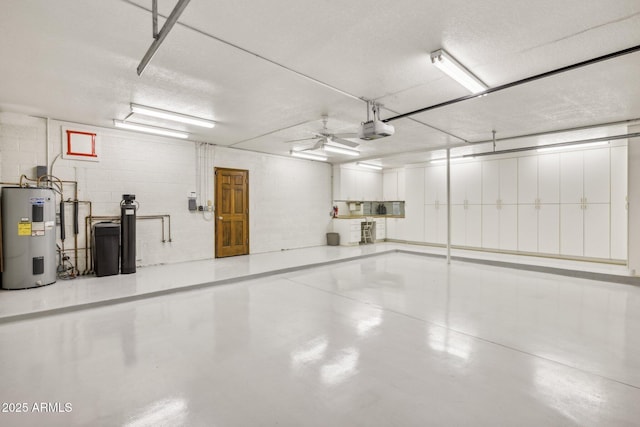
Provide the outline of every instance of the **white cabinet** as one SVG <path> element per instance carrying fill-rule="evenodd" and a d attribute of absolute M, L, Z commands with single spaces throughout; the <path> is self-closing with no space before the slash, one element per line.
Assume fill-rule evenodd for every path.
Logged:
<path fill-rule="evenodd" d="M 361 224 L 362 220 L 358 219 L 333 219 L 333 231 L 338 233 L 340 237 L 340 245 L 346 246 L 353 245 L 357 245 L 361 240 Z"/>
<path fill-rule="evenodd" d="M 518 233 L 518 238 L 517 247 L 519 251 L 526 252 L 536 252 L 548 254 L 559 254 L 559 223 L 560 217 L 559 208 L 560 204 L 523 204 L 518 206 L 518 222 L 517 227 Z"/>
<path fill-rule="evenodd" d="M 424 242 L 424 227 L 425 223 L 424 219 L 425 211 L 424 193 L 425 171 L 424 167 L 411 167 L 405 169 L 405 176 L 406 182 L 411 184 L 406 186 L 405 191 L 405 216 L 404 223 L 406 231 L 406 240 L 414 242 Z"/>
<path fill-rule="evenodd" d="M 395 200 L 401 200 L 399 201 L 405 200 L 406 195 L 405 190 L 406 192 L 406 185 L 405 170 L 403 169 L 399 169 L 398 172 L 398 189 L 397 194 L 398 198 Z"/>
<path fill-rule="evenodd" d="M 403 218 L 386 218 L 386 238 L 393 240 L 407 240 L 407 237 L 404 220 Z"/>
<path fill-rule="evenodd" d="M 432 166 L 424 168 L 424 200 L 425 204 L 446 204 L 447 199 L 446 188 L 446 166 Z"/>
<path fill-rule="evenodd" d="M 561 203 L 610 203 L 610 169 L 609 148 L 602 148 L 568 152 L 560 154 L 560 197 Z"/>
<path fill-rule="evenodd" d="M 550 254 L 559 254 L 560 209 L 559 205 L 560 183 L 560 161 L 557 153 L 534 156 L 526 156 L 518 158 L 518 221 L 517 225 L 518 233 L 518 239 L 517 246 L 519 251 L 528 252 L 536 252 Z"/>
<path fill-rule="evenodd" d="M 538 176 L 537 180 L 538 186 L 538 192 L 537 192 L 539 203 L 544 204 L 555 204 L 560 202 L 560 156 L 555 152 L 554 154 L 546 154 L 538 156 Z"/>
<path fill-rule="evenodd" d="M 482 162 L 482 247 L 491 249 L 512 250 L 517 250 L 518 231 L 517 224 L 518 164 L 515 158 L 491 160 Z"/>
<path fill-rule="evenodd" d="M 392 169 L 383 171 L 382 196 L 384 201 L 401 201 L 405 200 L 405 190 L 406 186 L 405 179 L 405 173 L 404 169 Z"/>
<path fill-rule="evenodd" d="M 451 211 L 452 215 L 451 234 L 452 244 L 462 246 L 477 247 L 481 247 L 481 205 L 452 205 Z"/>
<path fill-rule="evenodd" d="M 548 254 L 560 254 L 560 204 L 540 204 L 538 207 L 538 222 L 537 226 L 538 232 L 538 252 Z"/>
<path fill-rule="evenodd" d="M 385 170 L 383 173 L 383 201 L 395 201 L 399 200 L 397 191 L 398 187 L 398 173 L 396 169 L 392 170 Z"/>
<path fill-rule="evenodd" d="M 610 218 L 610 206 L 607 204 L 597 204 L 585 204 L 583 211 L 584 216 L 584 256 L 598 258 L 610 258 L 610 232 L 609 228 Z"/>
<path fill-rule="evenodd" d="M 560 154 L 560 198 L 561 202 L 560 215 L 560 254 L 570 256 L 581 256 L 597 258 L 611 258 L 610 248 L 611 242 L 610 212 L 611 182 L 610 148 L 602 148 L 574 151 Z"/>
<path fill-rule="evenodd" d="M 381 172 L 359 169 L 355 169 L 351 167 L 334 166 L 333 171 L 333 200 L 368 200 L 375 201 L 382 199 L 382 189 L 383 181 Z"/>
<path fill-rule="evenodd" d="M 446 244 L 447 240 L 447 212 L 446 173 L 446 166 L 438 165 L 436 166 L 424 167 L 424 241 L 428 243 L 441 244 Z"/>
<path fill-rule="evenodd" d="M 514 158 L 508 159 L 490 160 L 482 162 L 482 204 L 516 204 L 518 201 L 518 160 Z"/>
<path fill-rule="evenodd" d="M 452 244 L 462 246 L 477 247 L 481 247 L 482 223 L 482 211 L 481 202 L 482 198 L 481 191 L 482 173 L 480 161 L 473 161 L 464 163 L 456 163 L 451 165 L 451 238 Z"/>
<path fill-rule="evenodd" d="M 451 165 L 451 203 L 460 205 L 465 203 L 470 204 L 481 204 L 481 182 L 482 180 L 481 165 L 479 161 L 462 163 L 455 163 Z"/>
<path fill-rule="evenodd" d="M 611 258 L 622 260 L 627 260 L 627 225 L 628 221 L 627 216 L 627 146 L 611 147 L 610 157 L 611 163 L 611 227 L 610 231 L 611 237 Z"/>
<path fill-rule="evenodd" d="M 428 243 L 443 244 L 447 244 L 447 208 L 446 204 L 441 204 L 438 203 L 434 204 L 429 204 L 425 205 L 424 241 Z"/>
<path fill-rule="evenodd" d="M 482 247 L 490 249 L 511 250 L 518 250 L 518 214 L 517 205 L 482 205 Z"/>
<path fill-rule="evenodd" d="M 385 239 L 386 239 L 386 219 L 381 217 L 377 218 L 375 218 L 375 237 L 376 241 L 381 241 Z"/>

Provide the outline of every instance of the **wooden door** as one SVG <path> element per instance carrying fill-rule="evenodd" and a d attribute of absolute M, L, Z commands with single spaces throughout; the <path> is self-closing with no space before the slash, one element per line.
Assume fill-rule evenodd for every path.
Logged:
<path fill-rule="evenodd" d="M 242 170 L 219 168 L 215 168 L 215 198 L 216 202 L 215 209 L 215 254 L 215 258 L 249 254 L 249 210 L 248 171 Z"/>

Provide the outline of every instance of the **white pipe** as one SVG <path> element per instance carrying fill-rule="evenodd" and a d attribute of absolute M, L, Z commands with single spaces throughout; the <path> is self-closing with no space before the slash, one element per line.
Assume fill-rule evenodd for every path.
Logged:
<path fill-rule="evenodd" d="M 447 163 L 446 164 L 446 183 L 447 187 L 446 191 L 447 197 L 447 264 L 451 264 L 451 206 L 450 183 L 450 149 L 447 149 L 446 152 Z"/>

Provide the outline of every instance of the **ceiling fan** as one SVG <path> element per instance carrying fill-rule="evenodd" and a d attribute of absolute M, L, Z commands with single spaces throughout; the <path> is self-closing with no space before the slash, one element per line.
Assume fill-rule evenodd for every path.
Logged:
<path fill-rule="evenodd" d="M 338 134 L 332 133 L 327 129 L 328 116 L 322 116 L 323 124 L 323 128 L 318 132 L 313 132 L 313 137 L 284 141 L 286 143 L 294 143 L 298 144 L 293 149 L 293 151 L 309 151 L 321 149 L 325 151 L 330 151 L 342 154 L 359 155 L 357 148 L 360 144 L 343 138 L 357 137 L 357 133 L 344 133 Z"/>

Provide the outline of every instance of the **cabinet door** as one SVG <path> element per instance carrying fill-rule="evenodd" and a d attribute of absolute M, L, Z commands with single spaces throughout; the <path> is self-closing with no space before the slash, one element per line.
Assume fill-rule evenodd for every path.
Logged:
<path fill-rule="evenodd" d="M 489 160 L 481 162 L 482 172 L 482 204 L 489 205 L 493 205 L 497 204 L 500 197 L 500 160 Z"/>
<path fill-rule="evenodd" d="M 482 204 L 482 176 L 481 161 L 474 161 L 467 164 L 466 198 L 469 204 L 476 205 Z M 477 211 L 480 211 L 479 207 Z"/>
<path fill-rule="evenodd" d="M 382 185 L 383 189 L 383 197 L 384 201 L 394 201 L 398 200 L 398 196 L 397 192 L 398 186 L 398 176 L 397 171 L 393 170 L 394 171 L 384 171 L 383 176 L 383 181 Z"/>
<path fill-rule="evenodd" d="M 399 169 L 398 172 L 398 193 L 397 191 L 398 198 L 397 200 L 404 201 L 406 196 L 405 190 L 406 188 L 405 169 Z"/>
<path fill-rule="evenodd" d="M 538 156 L 538 197 L 541 203 L 545 204 L 550 203 L 560 203 L 560 165 L 559 160 L 560 158 L 558 153 L 551 153 Z"/>
<path fill-rule="evenodd" d="M 511 159 L 500 159 L 500 191 L 499 198 L 502 204 L 517 204 L 518 184 L 518 163 L 517 159 L 513 158 Z"/>
<path fill-rule="evenodd" d="M 446 203 L 447 198 L 446 191 L 446 166 L 431 166 L 425 168 L 425 189 L 424 198 L 425 204 L 434 204 L 438 201 L 441 205 Z"/>
<path fill-rule="evenodd" d="M 436 208 L 437 224 L 437 239 L 435 243 L 443 244 L 447 244 L 447 226 L 448 222 L 447 217 L 448 217 L 447 204 L 441 204 Z"/>
<path fill-rule="evenodd" d="M 518 204 L 534 204 L 538 196 L 538 159 L 536 156 L 518 157 L 518 177 L 517 181 L 518 185 Z"/>
<path fill-rule="evenodd" d="M 512 204 L 510 205 L 503 205 L 499 211 L 500 220 L 499 224 L 500 228 L 499 233 L 499 248 L 503 250 L 517 250 L 518 244 L 518 218 L 517 205 Z"/>
<path fill-rule="evenodd" d="M 610 203 L 610 150 L 608 146 L 604 148 L 590 149 L 584 151 L 584 195 L 587 203 Z"/>
<path fill-rule="evenodd" d="M 562 204 L 560 210 L 560 254 L 570 256 L 583 256 L 584 251 L 583 248 L 583 210 L 581 204 Z"/>
<path fill-rule="evenodd" d="M 561 203 L 582 203 L 583 199 L 583 151 L 574 151 L 560 154 L 560 197 Z"/>
<path fill-rule="evenodd" d="M 375 222 L 375 232 L 376 230 L 375 239 L 378 240 L 383 240 L 386 238 L 386 234 L 385 219 L 383 218 L 378 218 Z"/>
<path fill-rule="evenodd" d="M 360 186 L 359 179 L 358 175 L 356 171 L 351 169 L 342 168 L 340 171 L 341 179 L 340 178 L 341 194 L 345 200 L 361 200 Z"/>
<path fill-rule="evenodd" d="M 462 205 L 452 205 L 451 210 L 451 218 L 452 222 L 451 227 L 451 239 L 453 245 L 466 245 L 466 208 Z"/>
<path fill-rule="evenodd" d="M 425 181 L 425 168 L 407 168 L 405 171 L 405 179 L 408 184 L 405 190 L 405 201 L 407 205 L 424 205 L 425 203 L 424 197 L 425 193 L 424 185 Z"/>
<path fill-rule="evenodd" d="M 584 210 L 584 255 L 588 257 L 603 258 L 610 258 L 609 208 L 609 204 L 587 204 Z"/>
<path fill-rule="evenodd" d="M 454 205 L 460 205 L 464 204 L 466 197 L 466 182 L 467 178 L 466 173 L 466 164 L 455 163 L 450 165 L 450 179 L 451 203 Z"/>
<path fill-rule="evenodd" d="M 560 254 L 560 204 L 541 204 L 538 210 L 538 250 L 540 253 L 553 254 Z"/>
<path fill-rule="evenodd" d="M 611 148 L 611 244 L 611 258 L 621 260 L 627 259 L 627 227 L 628 225 L 626 200 L 627 196 L 627 147 L 622 146 Z"/>
<path fill-rule="evenodd" d="M 496 205 L 490 205 L 482 205 L 482 248 L 498 249 L 500 241 L 499 235 L 500 225 L 499 211 Z"/>
<path fill-rule="evenodd" d="M 385 220 L 386 236 L 387 239 L 398 239 L 397 234 L 397 218 L 386 218 Z"/>
<path fill-rule="evenodd" d="M 538 210 L 534 204 L 522 204 L 518 206 L 518 250 L 526 252 L 538 252 Z"/>
<path fill-rule="evenodd" d="M 466 245 L 473 247 L 481 247 L 482 241 L 482 213 L 481 204 L 469 205 L 466 211 L 466 228 L 465 232 L 466 236 Z"/>
<path fill-rule="evenodd" d="M 424 214 L 424 238 L 426 243 L 437 243 L 438 223 L 437 208 L 435 204 L 426 204 L 424 207 L 425 216 Z"/>
<path fill-rule="evenodd" d="M 425 205 L 422 203 L 419 204 L 414 202 L 407 201 L 405 204 L 405 216 L 404 220 L 406 239 L 416 242 L 424 242 L 425 210 Z"/>

